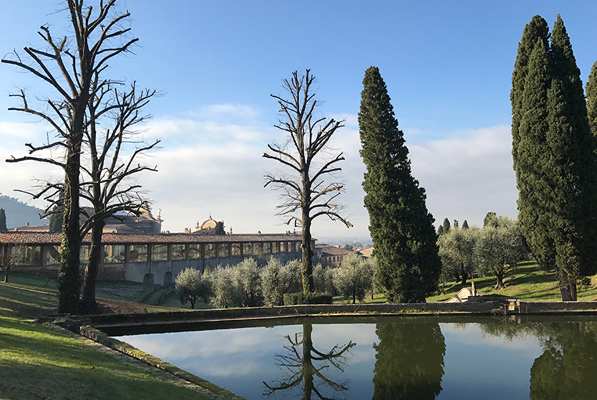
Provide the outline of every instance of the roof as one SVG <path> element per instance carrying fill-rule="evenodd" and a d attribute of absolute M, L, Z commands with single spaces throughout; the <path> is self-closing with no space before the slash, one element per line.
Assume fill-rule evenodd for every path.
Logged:
<path fill-rule="evenodd" d="M 365 247 L 355 252 L 357 254 L 363 257 L 367 258 L 371 257 L 373 252 L 374 248 L 373 246 L 367 246 L 369 247 Z"/>
<path fill-rule="evenodd" d="M 322 250 L 322 257 L 329 256 L 343 256 L 348 254 L 352 252 L 336 246 L 321 245 L 318 245 L 315 247 Z"/>
<path fill-rule="evenodd" d="M 201 235 L 190 233 L 156 234 L 126 233 L 104 233 L 102 236 L 102 243 L 107 244 L 157 244 L 186 243 L 217 243 L 250 242 L 293 241 L 301 241 L 302 237 L 298 234 L 239 234 L 217 235 Z M 61 233 L 33 232 L 7 232 L 5 233 L 0 233 L 0 244 L 37 245 L 49 244 L 50 245 L 59 245 L 61 242 Z M 82 244 L 89 244 L 91 236 L 87 235 Z"/>

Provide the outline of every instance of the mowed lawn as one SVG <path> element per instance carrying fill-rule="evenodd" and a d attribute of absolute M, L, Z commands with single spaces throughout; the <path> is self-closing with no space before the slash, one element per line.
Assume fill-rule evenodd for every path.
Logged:
<path fill-rule="evenodd" d="M 506 276 L 505 283 L 507 287 L 499 290 L 492 290 L 496 282 L 495 277 L 490 276 L 477 278 L 467 281 L 467 285 L 463 285 L 458 282 L 453 282 L 449 284 L 444 288 L 445 294 L 429 297 L 427 301 L 444 301 L 454 296 L 461 289 L 466 286 L 469 288 L 474 281 L 477 292 L 483 292 L 487 295 L 496 294 L 519 299 L 525 301 L 561 301 L 561 295 L 555 273 L 543 271 L 538 268 L 535 262 L 525 262 L 520 264 L 518 268 L 510 274 Z M 592 276 L 590 285 L 578 288 L 578 301 L 597 301 L 597 276 Z"/>
<path fill-rule="evenodd" d="M 176 384 L 163 373 L 127 362 L 123 362 L 113 355 L 105 353 L 76 339 L 51 328 L 45 324 L 35 323 L 30 319 L 38 315 L 55 311 L 57 303 L 55 288 L 29 287 L 19 283 L 0 284 L 0 398 L 21 399 L 209 399 L 206 395 Z"/>

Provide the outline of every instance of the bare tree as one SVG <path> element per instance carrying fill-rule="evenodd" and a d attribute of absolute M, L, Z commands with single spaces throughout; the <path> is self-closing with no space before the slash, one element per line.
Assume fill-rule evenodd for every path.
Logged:
<path fill-rule="evenodd" d="M 126 39 L 130 28 L 123 28 L 122 23 L 130 14 L 113 14 L 115 0 L 101 1 L 98 10 L 83 5 L 83 0 L 65 0 L 73 29 L 72 39 L 64 37 L 55 40 L 47 26 L 42 26 L 39 33 L 47 46 L 46 50 L 24 47 L 25 60 L 16 51 L 13 58 L 1 61 L 16 66 L 34 75 L 54 90 L 56 98 L 47 100 L 44 107 L 30 106 L 26 93 L 22 90 L 16 96 L 22 100 L 22 106 L 9 109 L 27 113 L 37 117 L 49 124 L 56 133 L 56 139 L 39 145 L 26 144 L 30 155 L 10 158 L 7 162 L 35 161 L 60 167 L 64 172 L 64 213 L 59 274 L 59 312 L 78 312 L 80 286 L 79 257 L 81 243 L 80 210 L 79 200 L 80 186 L 81 147 L 90 121 L 87 112 L 89 102 L 112 82 L 108 79 L 100 78 L 108 66 L 108 61 L 117 55 L 127 51 L 138 39 Z M 38 197 L 55 195 L 60 185 L 50 184 L 33 195 Z"/>
<path fill-rule="evenodd" d="M 87 314 L 99 312 L 95 297 L 95 288 L 102 255 L 102 235 L 105 224 L 105 219 L 121 211 L 138 216 L 143 202 L 140 191 L 142 186 L 131 180 L 133 176 L 143 171 L 157 171 L 157 167 L 151 167 L 138 163 L 138 158 L 159 144 L 159 139 L 150 144 L 132 142 L 132 138 L 137 132 L 130 130 L 133 126 L 145 120 L 148 116 L 139 113 L 149 101 L 156 91 L 144 90 L 138 93 L 134 82 L 129 91 L 110 90 L 109 85 L 102 89 L 90 100 L 88 111 L 89 122 L 86 129 L 83 147 L 84 153 L 88 152 L 81 167 L 83 179 L 80 183 L 81 197 L 91 203 L 93 211 L 88 214 L 84 208 L 82 212 L 85 220 L 81 228 L 81 238 L 91 231 L 91 244 L 89 256 L 84 275 L 83 290 L 80 307 L 80 312 Z M 102 129 L 99 121 L 109 112 L 113 113 L 114 127 L 110 129 Z M 135 147 L 130 155 L 125 154 L 131 145 Z"/>
<path fill-rule="evenodd" d="M 271 154 L 266 152 L 263 157 L 277 161 L 297 175 L 266 174 L 266 187 L 271 184 L 282 190 L 283 203 L 278 206 L 280 210 L 279 215 L 290 218 L 285 222 L 302 228 L 302 271 L 303 293 L 314 291 L 311 239 L 311 226 L 314 219 L 320 216 L 326 216 L 335 221 L 340 221 L 348 227 L 353 225 L 340 215 L 343 207 L 335 201 L 345 186 L 339 182 L 326 183 L 323 178 L 342 170 L 336 164 L 344 159 L 343 152 L 326 159 L 329 141 L 336 130 L 344 126 L 342 121 L 328 120 L 324 117 L 313 116 L 317 103 L 312 86 L 316 78 L 306 69 L 306 76 L 301 76 L 295 71 L 291 80 L 284 79 L 284 88 L 290 95 L 289 99 L 274 95 L 270 95 L 278 100 L 284 118 L 275 127 L 290 134 L 285 145 L 268 145 Z"/>

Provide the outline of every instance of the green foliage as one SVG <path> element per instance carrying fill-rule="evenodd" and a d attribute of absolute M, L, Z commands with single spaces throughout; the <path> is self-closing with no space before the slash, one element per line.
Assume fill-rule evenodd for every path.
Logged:
<path fill-rule="evenodd" d="M 356 303 L 356 300 L 363 301 L 367 291 L 372 290 L 373 278 L 373 265 L 370 261 L 359 256 L 353 253 L 344 257 L 341 266 L 333 270 L 334 272 L 334 285 L 339 293 L 343 294 L 345 299 L 351 299 L 353 304 Z"/>
<path fill-rule="evenodd" d="M 511 94 L 513 117 L 512 127 L 514 167 L 516 171 L 519 194 L 518 205 L 521 230 L 536 259 L 546 269 L 557 268 L 563 299 L 576 299 L 576 282 L 584 275 L 594 273 L 597 269 L 597 260 L 591 255 L 592 247 L 597 240 L 597 160 L 595 156 L 596 143 L 590 131 L 580 75 L 564 25 L 559 15 L 551 35 L 551 46 L 547 47 L 549 35 L 546 23 L 541 17 L 535 16 L 525 29 L 519 48 L 513 76 L 513 85 Z"/>
<path fill-rule="evenodd" d="M 0 232 L 5 232 L 7 231 L 6 218 L 6 214 L 4 209 L 2 208 L 0 208 Z"/>
<path fill-rule="evenodd" d="M 312 304 L 332 304 L 333 298 L 331 294 L 325 293 L 308 292 L 310 293 L 297 292 L 299 293 L 288 293 L 284 294 L 284 305 L 289 305 Z"/>
<path fill-rule="evenodd" d="M 488 212 L 484 218 L 483 227 L 490 226 L 492 226 L 497 227 L 498 223 L 498 218 L 495 212 Z"/>
<path fill-rule="evenodd" d="M 402 323 L 378 323 L 376 327 L 376 333 L 380 343 L 373 345 L 376 352 L 375 373 L 373 379 L 374 389 L 373 400 L 414 399 L 420 400 L 435 399 L 440 393 L 442 389 L 441 383 L 444 372 L 445 339 L 438 324 L 409 322 Z"/>
<path fill-rule="evenodd" d="M 437 232 L 437 235 L 440 236 L 444 233 L 443 225 L 439 225 Z"/>
<path fill-rule="evenodd" d="M 593 65 L 586 86 L 585 91 L 587 102 L 587 113 L 590 127 L 594 138 L 597 138 L 597 60 Z"/>
<path fill-rule="evenodd" d="M 442 225 L 443 229 L 443 233 L 445 233 L 449 232 L 450 228 L 451 228 L 450 223 L 447 217 L 444 220 Z"/>
<path fill-rule="evenodd" d="M 386 86 L 377 67 L 369 67 L 365 73 L 359 116 L 360 136 L 362 147 L 360 153 L 367 168 L 363 185 L 366 195 L 364 201 L 370 217 L 370 230 L 374 245 L 380 271 L 380 278 L 389 301 L 406 302 L 424 302 L 426 296 L 436 291 L 441 268 L 432 216 L 427 210 L 425 203 L 425 192 L 411 174 L 410 162 L 402 131 L 398 129 L 398 123 L 395 117 Z"/>
<path fill-rule="evenodd" d="M 211 275 L 213 292 L 212 291 L 211 303 L 217 308 L 239 307 L 242 303 L 242 297 L 235 278 L 235 268 L 223 268 L 219 265 Z"/>
<path fill-rule="evenodd" d="M 518 263 L 528 259 L 528 253 L 522 236 L 517 221 L 500 216 L 497 221 L 496 226 L 490 224 L 482 228 L 475 250 L 475 253 L 480 272 L 489 273 L 496 276 L 496 284 L 493 290 L 498 290 L 505 287 L 504 280 L 505 276 L 511 271 L 517 268 Z"/>
<path fill-rule="evenodd" d="M 461 284 L 466 284 L 467 280 L 476 271 L 475 254 L 475 250 L 480 234 L 478 228 L 474 226 L 468 229 L 453 228 L 447 233 L 438 238 L 439 253 L 442 264 L 442 281 L 445 282 L 453 280 L 461 280 Z"/>
<path fill-rule="evenodd" d="M 334 279 L 333 277 L 334 273 L 334 269 L 330 268 L 323 268 L 322 264 L 317 264 L 313 270 L 313 278 L 314 282 L 315 292 L 320 292 L 329 293 L 333 295 L 337 293 L 336 292 L 334 286 Z"/>
<path fill-rule="evenodd" d="M 234 267 L 234 273 L 235 283 L 239 290 L 241 305 L 245 307 L 254 307 L 259 306 L 263 303 L 260 272 L 257 263 L 254 258 L 246 258 Z"/>
<path fill-rule="evenodd" d="M 226 233 L 224 227 L 223 221 L 218 221 L 220 222 L 217 222 L 213 232 L 214 235 L 225 235 Z"/>
<path fill-rule="evenodd" d="M 192 310 L 199 299 L 202 299 L 206 304 L 208 301 L 212 291 L 211 282 L 207 274 L 202 274 L 199 270 L 191 268 L 185 268 L 177 277 L 175 281 L 176 293 L 182 304 L 190 303 Z"/>

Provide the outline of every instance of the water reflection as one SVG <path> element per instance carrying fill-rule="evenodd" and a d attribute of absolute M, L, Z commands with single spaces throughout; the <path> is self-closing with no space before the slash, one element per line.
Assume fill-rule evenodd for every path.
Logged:
<path fill-rule="evenodd" d="M 326 319 L 299 319 L 258 327 L 249 327 L 237 325 L 222 326 L 217 330 L 140 335 L 120 338 L 128 343 L 250 400 L 302 398 L 315 400 L 328 398 L 359 399 L 423 399 L 449 400 L 481 397 L 486 400 L 521 399 L 548 400 L 597 398 L 591 385 L 597 374 L 597 323 L 595 317 L 533 317 L 503 320 L 487 317 L 467 317 L 446 316 L 421 318 L 405 317 Z"/>
<path fill-rule="evenodd" d="M 373 379 L 374 387 L 374 400 L 408 399 L 427 400 L 435 399 L 442 390 L 441 383 L 444 371 L 445 340 L 438 323 L 418 324 L 390 323 L 392 324 L 377 324 L 376 331 L 380 343 L 373 346 L 376 352 L 376 360 Z"/>
<path fill-rule="evenodd" d="M 597 371 L 597 323 L 593 322 L 570 321 L 566 322 L 530 322 L 521 324 L 519 320 L 506 320 L 502 323 L 482 326 L 485 332 L 492 335 L 506 337 L 511 339 L 523 334 L 529 334 L 537 337 L 544 353 L 535 359 L 530 370 L 530 400 L 576 400 L 596 398 L 594 383 Z"/>
<path fill-rule="evenodd" d="M 343 365 L 346 361 L 344 353 L 356 345 L 351 341 L 345 345 L 335 345 L 326 353 L 320 352 L 314 347 L 312 337 L 312 324 L 304 324 L 302 333 L 296 333 L 293 340 L 290 335 L 285 336 L 289 344 L 285 345 L 286 354 L 276 354 L 277 365 L 289 373 L 287 377 L 273 384 L 263 382 L 267 389 L 265 394 L 269 396 L 279 391 L 283 391 L 295 387 L 299 387 L 302 383 L 302 400 L 310 400 L 313 393 L 321 400 L 327 400 L 332 399 L 323 395 L 321 386 L 326 386 L 337 392 L 344 392 L 348 389 L 345 382 L 335 382 L 324 375 L 323 370 L 332 366 L 343 372 Z M 316 384 L 316 378 L 320 378 L 320 384 Z M 297 350 L 302 346 L 302 351 Z"/>

